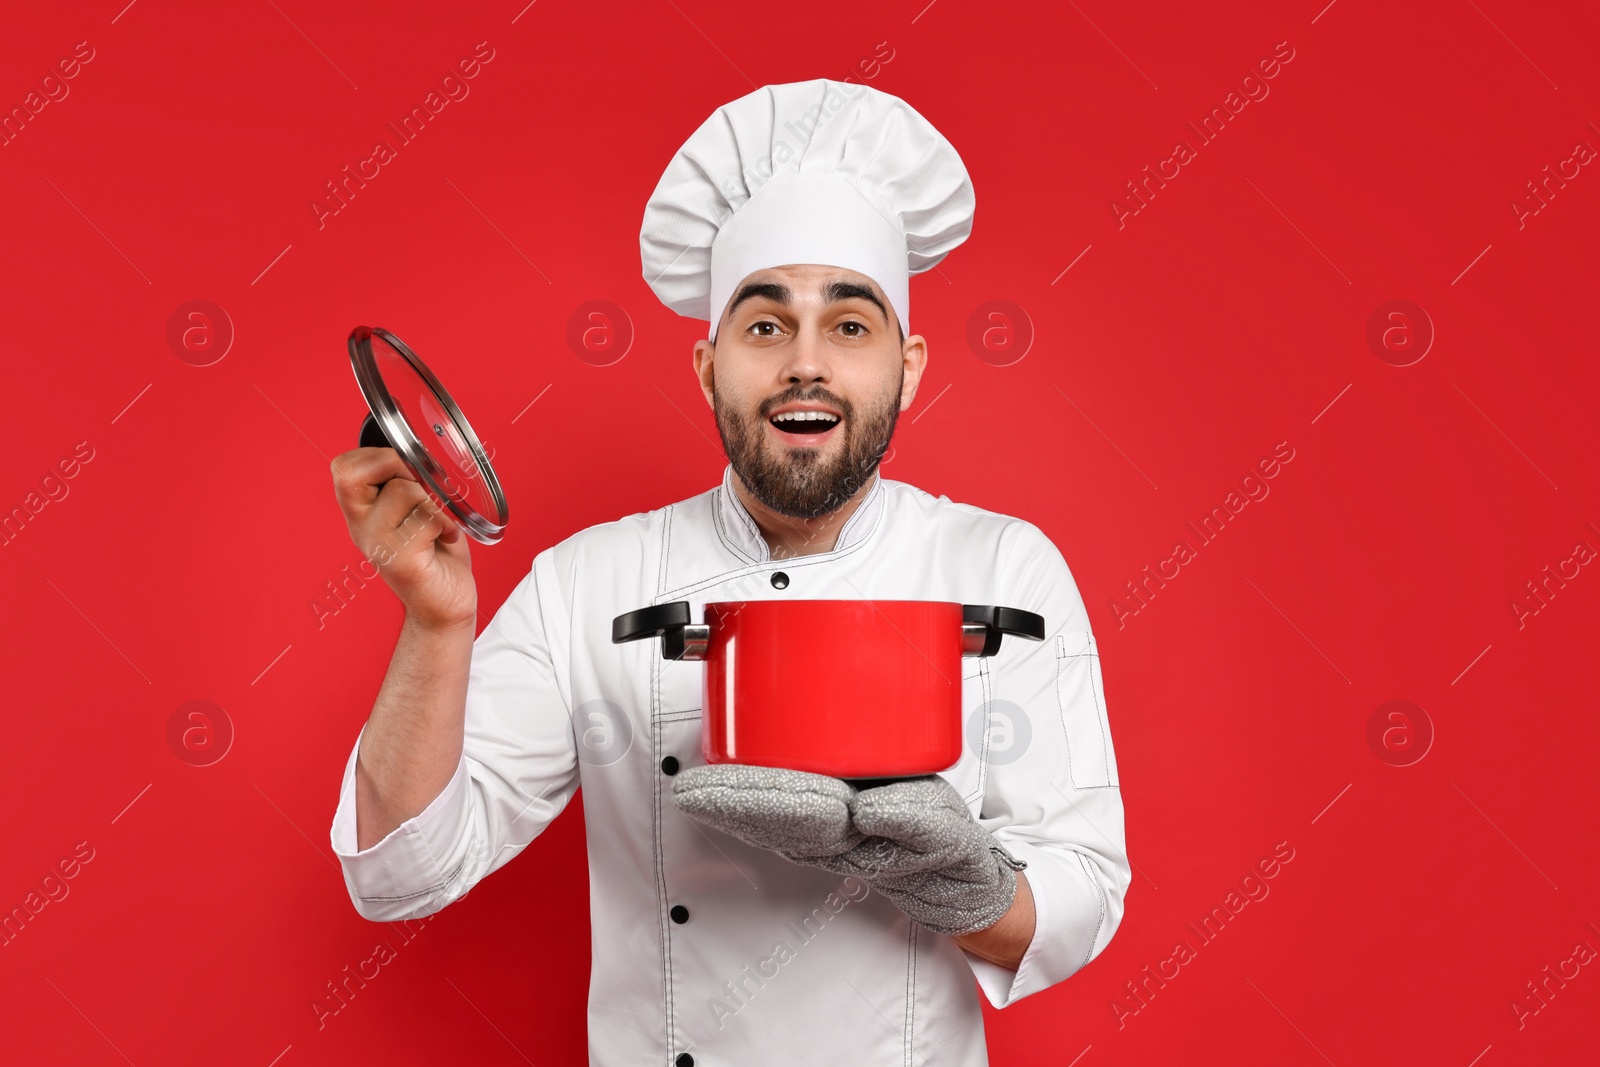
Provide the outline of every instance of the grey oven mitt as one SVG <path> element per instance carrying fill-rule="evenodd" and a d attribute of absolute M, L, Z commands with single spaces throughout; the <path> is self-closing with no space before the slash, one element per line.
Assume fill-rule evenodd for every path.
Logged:
<path fill-rule="evenodd" d="M 988 928 L 1009 910 L 1016 892 L 1015 871 L 1025 867 L 973 818 L 958 791 L 940 776 L 932 775 L 859 790 L 842 780 L 818 774 L 767 767 L 721 764 L 688 768 L 675 777 L 673 788 L 674 803 L 690 818 L 796 862 L 860 878 L 923 927 L 939 934 L 958 935 Z"/>

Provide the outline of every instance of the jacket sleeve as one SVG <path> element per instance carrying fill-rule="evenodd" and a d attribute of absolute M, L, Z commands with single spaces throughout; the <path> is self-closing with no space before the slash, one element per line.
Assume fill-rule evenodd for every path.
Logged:
<path fill-rule="evenodd" d="M 452 779 L 424 810 L 363 851 L 357 848 L 354 782 L 359 736 L 347 762 L 330 834 L 352 902 L 363 917 L 376 921 L 393 921 L 433 914 L 467 893 L 476 883 L 517 855 L 560 813 L 578 788 L 576 749 L 565 697 L 547 624 L 567 622 L 548 550 L 535 558 L 533 566 L 474 641 L 466 699 L 463 753 Z"/>
<path fill-rule="evenodd" d="M 1020 521 L 1006 535 L 1014 539 L 1000 586 L 1016 599 L 1006 603 L 1042 614 L 1047 637 L 1041 642 L 1008 636 L 990 664 L 991 688 L 986 699 L 988 731 L 983 737 L 986 784 L 978 821 L 1027 866 L 1025 872 L 1037 912 L 1034 936 L 1015 973 L 964 952 L 990 1004 L 999 1009 L 1070 977 L 1103 950 L 1120 924 L 1132 873 L 1125 849 L 1124 815 L 1097 648 L 1076 583 L 1059 551 L 1038 528 Z"/>

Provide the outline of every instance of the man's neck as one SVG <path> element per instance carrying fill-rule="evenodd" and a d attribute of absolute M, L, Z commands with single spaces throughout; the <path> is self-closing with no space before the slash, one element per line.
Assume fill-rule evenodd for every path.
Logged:
<path fill-rule="evenodd" d="M 776 560 L 832 551 L 843 527 L 865 498 L 880 475 L 876 470 L 870 479 L 842 506 L 817 518 L 806 520 L 784 515 L 769 508 L 754 497 L 736 470 L 732 478 L 735 493 L 754 521 L 768 546 L 770 558 Z"/>

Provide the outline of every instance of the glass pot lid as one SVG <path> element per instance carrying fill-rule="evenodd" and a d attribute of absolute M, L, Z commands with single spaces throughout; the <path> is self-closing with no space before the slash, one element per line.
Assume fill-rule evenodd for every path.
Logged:
<path fill-rule="evenodd" d="M 371 411 L 361 428 L 360 446 L 393 447 L 416 479 L 441 507 L 450 513 L 469 536 L 486 545 L 500 541 L 507 523 L 508 509 L 502 488 L 475 432 L 439 380 L 407 345 L 382 327 L 358 326 L 349 334 L 348 348 L 357 383 Z"/>

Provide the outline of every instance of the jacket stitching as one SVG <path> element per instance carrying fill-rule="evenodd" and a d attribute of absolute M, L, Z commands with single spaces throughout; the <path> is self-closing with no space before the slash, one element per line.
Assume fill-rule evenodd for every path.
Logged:
<path fill-rule="evenodd" d="M 1074 789 L 1081 788 L 1076 782 L 1073 771 L 1072 750 L 1066 704 L 1061 689 L 1063 662 L 1067 657 L 1065 636 L 1058 634 L 1056 638 L 1056 657 L 1057 663 L 1055 687 L 1059 714 L 1063 733 L 1063 740 L 1067 749 L 1067 766 L 1069 783 Z"/>
<path fill-rule="evenodd" d="M 880 471 L 876 474 L 873 487 L 856 512 L 852 514 L 841 529 L 838 537 L 842 541 L 862 519 L 864 514 L 870 513 L 871 509 L 877 507 L 877 499 L 883 491 L 883 479 Z"/>
<path fill-rule="evenodd" d="M 726 496 L 731 490 L 732 468 L 731 464 L 725 471 L 722 483 L 714 490 L 711 507 L 714 529 L 725 546 L 744 559 L 754 563 L 759 561 L 736 544 L 726 528 L 723 516 L 723 507 Z M 741 524 L 756 543 L 764 542 L 759 531 L 743 511 L 742 507 L 735 507 L 734 511 Z"/>
<path fill-rule="evenodd" d="M 1102 750 L 1107 784 L 1115 784 L 1110 764 L 1110 740 L 1107 734 L 1108 724 L 1108 714 L 1100 699 L 1100 690 L 1103 686 L 1103 677 L 1099 686 L 1095 684 L 1096 680 L 1095 675 L 1100 665 L 1098 652 L 1093 650 L 1092 635 L 1089 639 L 1091 661 L 1090 690 L 1096 706 L 1097 722 L 1102 732 Z"/>
<path fill-rule="evenodd" d="M 975 799 L 981 800 L 986 793 L 989 764 L 989 750 L 992 733 L 990 716 L 993 708 L 992 697 L 992 678 L 986 658 L 979 661 L 979 681 L 982 706 L 985 710 L 984 721 L 983 747 L 979 765 L 979 775 Z"/>
<path fill-rule="evenodd" d="M 915 1002 L 916 984 L 916 950 L 918 926 L 913 920 L 909 925 L 908 945 L 907 984 L 903 1053 L 904 1067 L 912 1067 L 914 1051 Z"/>
<path fill-rule="evenodd" d="M 766 569 L 781 569 L 789 571 L 834 561 L 857 551 L 864 546 L 881 527 L 888 510 L 887 500 L 877 507 L 873 524 L 856 542 L 829 552 L 775 560 L 769 559 L 752 562 L 693 585 L 682 587 L 670 593 L 658 593 L 657 604 L 668 597 L 679 597 L 733 578 L 761 572 Z M 721 487 L 713 493 L 712 508 L 715 529 L 725 546 L 743 559 L 752 560 L 750 556 L 738 548 L 727 536 L 720 522 Z M 838 540 L 843 540 L 876 494 L 883 492 L 883 481 L 880 476 L 874 490 L 841 529 Z"/>
<path fill-rule="evenodd" d="M 466 862 L 465 855 L 454 869 L 445 875 L 442 881 L 424 889 L 412 893 L 396 896 L 358 896 L 359 900 L 375 902 L 401 902 L 434 893 L 450 885 L 460 873 Z"/>
<path fill-rule="evenodd" d="M 743 565 L 695 583 L 657 594 L 655 603 L 678 599 L 736 578 L 771 570 L 797 571 L 806 568 L 834 562 L 858 551 L 865 547 L 868 539 L 864 538 L 854 544 L 828 553 L 820 553 L 803 557 L 793 557 L 750 565 Z"/>
<path fill-rule="evenodd" d="M 1104 925 L 1106 913 L 1105 893 L 1097 872 L 1081 853 L 1073 849 L 1073 853 L 1085 870 L 1094 885 L 1099 906 L 1099 919 L 1083 962 L 1079 965 L 1080 969 L 1088 964 L 1094 955 L 1094 946 L 1098 940 L 1099 934 Z"/>
<path fill-rule="evenodd" d="M 1057 671 L 1056 694 L 1064 741 L 1068 750 L 1067 766 L 1069 782 L 1074 789 L 1105 788 L 1119 788 L 1119 784 L 1111 780 L 1109 764 L 1109 742 L 1106 736 L 1106 721 L 1103 707 L 1094 689 L 1092 672 L 1090 679 L 1090 690 L 1095 702 L 1097 725 L 1101 731 L 1103 760 L 1106 768 L 1106 782 L 1080 785 L 1076 782 L 1072 766 L 1070 733 L 1067 718 L 1067 708 L 1061 693 L 1061 674 L 1065 660 L 1089 657 L 1092 665 L 1099 658 L 1094 652 L 1066 653 L 1066 635 L 1057 635 Z"/>
<path fill-rule="evenodd" d="M 736 496 L 733 497 L 735 515 L 740 524 L 758 545 L 765 545 L 765 541 L 758 527 Z M 762 562 L 761 557 L 747 553 L 743 554 L 753 562 Z M 726 487 L 721 490 L 723 494 L 733 492 L 731 488 Z M 720 513 L 721 496 L 718 502 Z M 765 555 L 770 556 L 770 551 L 766 551 Z"/>
<path fill-rule="evenodd" d="M 671 1057 L 675 1033 L 671 954 L 671 931 L 667 916 L 665 859 L 662 836 L 662 787 L 660 774 L 651 774 L 654 801 L 652 817 L 653 845 L 657 879 L 658 924 L 661 938 L 661 960 L 665 1022 L 665 1054 Z M 651 710 L 652 768 L 661 761 L 662 730 L 656 719 L 661 703 L 661 660 L 659 656 L 651 656 Z M 671 508 L 669 507 L 662 533 L 662 560 L 658 578 L 658 590 L 664 585 L 670 548 Z"/>
<path fill-rule="evenodd" d="M 674 509 L 675 505 L 668 505 L 663 520 L 663 531 L 662 550 L 658 570 L 658 592 L 665 587 L 666 576 L 668 571 L 668 559 L 670 552 L 671 528 Z"/>
<path fill-rule="evenodd" d="M 733 470 L 731 464 L 725 470 L 723 482 L 719 489 L 718 506 L 717 510 L 719 515 L 723 494 L 732 494 L 733 510 L 736 518 L 757 544 L 764 544 L 764 540 L 756 524 L 738 499 L 732 487 Z M 754 562 L 760 562 L 756 558 L 747 553 L 743 553 Z"/>
<path fill-rule="evenodd" d="M 711 507 L 714 530 L 725 546 L 737 555 L 746 560 L 753 563 L 757 561 L 736 544 L 725 528 L 722 513 L 722 495 L 726 490 L 720 486 L 714 493 Z"/>

